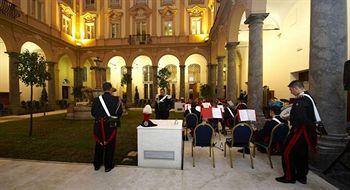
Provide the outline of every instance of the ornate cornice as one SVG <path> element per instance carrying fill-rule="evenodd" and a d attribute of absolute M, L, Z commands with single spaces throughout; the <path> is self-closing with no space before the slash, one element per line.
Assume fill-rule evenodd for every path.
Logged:
<path fill-rule="evenodd" d="M 86 23 L 87 22 L 95 22 L 97 15 L 98 14 L 88 12 L 83 15 L 82 16 Z"/>
<path fill-rule="evenodd" d="M 198 5 L 193 6 L 195 7 L 187 8 L 187 11 L 191 17 L 199 17 L 203 16 L 203 15 L 206 10 L 206 8 L 198 6 Z"/>
<path fill-rule="evenodd" d="M 176 16 L 177 10 L 178 9 L 174 8 L 170 7 L 172 6 L 166 6 L 162 9 L 159 9 L 158 11 L 162 17 L 173 17 L 175 14 Z"/>
<path fill-rule="evenodd" d="M 114 10 L 110 10 L 109 15 L 110 20 L 113 21 L 120 21 L 123 15 L 123 12 L 121 12 Z"/>
<path fill-rule="evenodd" d="M 75 15 L 74 11 L 72 10 L 70 6 L 66 5 L 63 3 L 59 3 L 59 7 L 61 8 L 62 15 L 63 14 L 68 17 L 70 18 Z"/>
<path fill-rule="evenodd" d="M 130 15 L 134 17 L 134 19 L 147 19 L 152 13 L 152 9 L 151 9 L 146 5 L 141 4 L 137 4 L 135 5 L 129 9 Z"/>

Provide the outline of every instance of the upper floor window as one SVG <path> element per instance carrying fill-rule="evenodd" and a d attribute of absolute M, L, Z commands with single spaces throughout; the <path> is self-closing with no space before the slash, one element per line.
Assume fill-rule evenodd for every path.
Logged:
<path fill-rule="evenodd" d="M 135 4 L 148 4 L 148 0 L 135 0 Z"/>
<path fill-rule="evenodd" d="M 88 9 L 94 9 L 95 7 L 95 0 L 85 0 L 85 8 Z"/>
<path fill-rule="evenodd" d="M 204 0 L 189 0 L 189 4 L 203 4 L 204 2 Z"/>
<path fill-rule="evenodd" d="M 116 8 L 121 8 L 121 0 L 109 0 L 109 7 Z"/>
<path fill-rule="evenodd" d="M 166 20 L 168 21 L 164 21 L 163 32 L 164 30 L 164 35 L 167 36 L 172 36 L 173 34 L 173 21 L 171 20 Z"/>
<path fill-rule="evenodd" d="M 71 18 L 67 17 L 66 15 L 62 15 L 62 31 L 67 34 L 72 35 L 72 23 Z"/>
<path fill-rule="evenodd" d="M 161 6 L 172 5 L 174 4 L 174 0 L 162 0 L 161 2 Z"/>
<path fill-rule="evenodd" d="M 113 38 L 120 38 L 121 36 L 121 26 L 119 22 L 112 22 L 114 23 L 110 23 L 110 37 Z"/>
<path fill-rule="evenodd" d="M 202 34 L 202 18 L 200 17 L 191 17 L 190 19 L 191 23 L 190 21 L 191 27 L 191 34 Z"/>
<path fill-rule="evenodd" d="M 85 39 L 93 39 L 97 36 L 94 35 L 96 35 L 95 30 L 95 23 L 93 22 L 89 22 L 91 23 L 85 23 Z"/>
<path fill-rule="evenodd" d="M 147 22 L 143 20 L 141 21 L 136 21 L 136 28 L 135 26 L 136 30 L 136 34 L 139 35 L 145 35 L 147 32 Z"/>
<path fill-rule="evenodd" d="M 42 0 L 32 0 L 31 3 L 31 16 L 32 16 L 41 21 L 44 21 L 44 16 L 45 14 L 44 10 L 45 12 L 44 1 Z"/>

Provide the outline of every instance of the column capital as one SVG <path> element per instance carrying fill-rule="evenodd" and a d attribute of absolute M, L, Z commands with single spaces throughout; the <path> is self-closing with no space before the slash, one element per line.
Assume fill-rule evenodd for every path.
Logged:
<path fill-rule="evenodd" d="M 269 14 L 270 13 L 253 13 L 251 14 L 250 14 L 244 23 L 244 24 L 248 24 L 250 25 L 256 23 L 263 23 L 263 22 Z"/>
<path fill-rule="evenodd" d="M 180 69 L 183 68 L 185 68 L 185 65 L 179 65 Z"/>
<path fill-rule="evenodd" d="M 225 57 L 226 56 L 217 56 L 217 58 L 216 58 L 218 62 L 222 62 Z"/>
<path fill-rule="evenodd" d="M 132 66 L 125 66 L 126 69 L 132 69 Z"/>
<path fill-rule="evenodd" d="M 237 47 L 240 43 L 241 42 L 227 42 L 225 46 L 228 50 L 233 48 L 233 49 Z"/>
<path fill-rule="evenodd" d="M 18 52 L 4 52 L 10 56 L 8 57 L 16 57 L 19 56 L 17 55 L 21 53 Z"/>

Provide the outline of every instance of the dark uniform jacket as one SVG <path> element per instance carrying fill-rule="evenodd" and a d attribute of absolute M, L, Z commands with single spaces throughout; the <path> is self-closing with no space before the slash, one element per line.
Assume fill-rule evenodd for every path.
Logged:
<path fill-rule="evenodd" d="M 316 144 L 317 137 L 316 132 L 316 128 L 315 126 L 316 120 L 315 116 L 312 102 L 308 97 L 304 96 L 299 96 L 294 100 L 290 114 L 290 123 L 292 127 L 291 132 L 292 133 L 302 127 L 306 127 L 306 131 L 309 139 L 312 146 L 315 146 Z M 305 94 L 310 94 L 307 92 L 305 92 Z"/>
<path fill-rule="evenodd" d="M 274 127 L 279 124 L 278 122 L 272 119 L 267 121 L 266 121 L 262 129 L 257 132 L 259 137 L 262 139 L 263 139 L 264 142 L 268 142 L 270 138 L 271 133 Z M 287 121 L 283 119 L 279 116 L 275 116 L 274 118 L 275 118 L 281 122 L 282 123 L 287 124 Z"/>
<path fill-rule="evenodd" d="M 171 108 L 171 100 L 166 97 L 165 99 L 164 96 L 165 95 L 160 95 L 159 94 L 158 99 L 155 104 L 155 108 L 156 116 L 157 119 L 168 119 L 169 115 L 169 112 Z M 164 99 L 162 102 L 161 100 L 164 98 Z"/>
<path fill-rule="evenodd" d="M 94 133 L 95 139 L 97 142 L 110 141 L 113 136 L 114 134 L 115 136 L 115 127 L 110 127 L 110 123 L 108 121 L 108 117 L 104 110 L 102 105 L 99 99 L 99 97 L 96 97 L 93 102 L 91 112 L 92 116 L 95 118 L 94 129 Z M 119 99 L 118 97 L 113 96 L 109 93 L 105 92 L 102 96 L 103 99 L 111 116 L 116 116 L 119 118 L 121 118 L 123 111 L 122 107 L 122 103 Z M 117 121 L 117 125 L 120 126 L 120 119 L 118 123 Z"/>

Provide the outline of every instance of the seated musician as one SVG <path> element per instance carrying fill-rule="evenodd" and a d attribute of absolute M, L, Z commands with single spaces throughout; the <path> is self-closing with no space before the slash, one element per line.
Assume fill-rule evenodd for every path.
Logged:
<path fill-rule="evenodd" d="M 225 134 L 226 134 L 226 127 L 230 128 L 234 128 L 233 127 L 235 123 L 235 115 L 233 114 L 235 110 L 235 109 L 234 105 L 230 106 L 231 105 L 227 104 L 224 107 L 224 112 L 223 116 L 224 122 L 222 133 Z"/>
<path fill-rule="evenodd" d="M 197 116 L 198 122 L 197 122 L 198 124 L 201 123 L 202 119 L 201 118 L 201 113 L 198 111 L 196 109 L 197 104 L 196 103 L 193 99 L 191 102 L 191 108 L 185 111 L 184 113 L 184 117 L 186 117 L 189 113 L 193 113 Z"/>
<path fill-rule="evenodd" d="M 281 108 L 278 106 L 272 106 L 270 109 L 270 115 L 272 118 L 266 121 L 262 129 L 258 130 L 255 128 L 253 133 L 252 140 L 254 142 L 258 142 L 256 141 L 267 143 L 269 143 L 272 130 L 275 126 L 281 123 L 283 123 L 287 124 L 287 121 L 281 118 L 279 115 L 281 112 Z M 264 151 L 264 149 L 260 149 L 258 146 L 258 150 L 262 152 Z M 246 149 L 245 152 L 248 153 L 249 153 L 249 149 Z M 239 152 L 243 152 L 243 150 L 239 150 Z"/>

